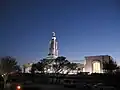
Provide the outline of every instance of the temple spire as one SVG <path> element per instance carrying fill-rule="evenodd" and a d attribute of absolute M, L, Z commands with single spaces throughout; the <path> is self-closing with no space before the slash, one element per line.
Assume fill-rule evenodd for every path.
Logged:
<path fill-rule="evenodd" d="M 49 52 L 48 56 L 54 58 L 58 57 L 58 44 L 56 39 L 55 32 L 52 32 L 52 40 L 50 40 L 49 48 Z"/>

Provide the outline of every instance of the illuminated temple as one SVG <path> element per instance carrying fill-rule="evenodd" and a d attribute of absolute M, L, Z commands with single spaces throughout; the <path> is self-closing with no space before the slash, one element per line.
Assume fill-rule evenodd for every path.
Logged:
<path fill-rule="evenodd" d="M 84 60 L 83 59 L 83 63 L 81 63 L 81 60 L 77 60 L 77 63 L 78 69 L 79 67 L 81 72 L 98 73 L 103 73 L 103 63 L 104 61 L 108 61 L 112 59 L 112 57 L 108 55 L 99 55 L 97 56 L 86 56 Z M 53 60 L 58 57 L 58 41 L 57 43 L 55 32 L 53 32 L 52 35 L 52 39 L 50 41 L 49 46 L 49 50 L 48 57 L 45 59 L 53 59 Z M 51 66 L 55 63 L 53 62 L 55 61 L 51 62 Z M 72 61 L 76 63 L 75 60 L 72 60 Z M 52 68 L 52 66 L 50 70 L 51 72 Z"/>
<path fill-rule="evenodd" d="M 84 62 L 81 63 L 81 60 L 78 60 L 77 61 L 77 68 L 80 68 L 80 72 L 84 72 L 95 73 L 103 73 L 103 62 L 106 61 L 112 60 L 112 57 L 108 55 L 100 55 L 96 56 L 86 56 L 84 60 L 82 60 Z M 49 43 L 49 48 L 47 57 L 45 59 L 49 61 L 50 61 L 49 67 L 50 68 L 45 71 L 49 73 L 54 73 L 53 65 L 55 64 L 54 60 L 59 56 L 58 53 L 58 43 L 56 37 L 55 32 L 52 32 L 52 37 Z M 77 70 L 75 70 L 71 72 L 75 72 L 76 74 Z M 76 63 L 75 60 L 71 60 L 75 63 Z M 28 72 L 31 70 L 27 70 Z M 63 71 L 66 72 L 66 70 Z"/>

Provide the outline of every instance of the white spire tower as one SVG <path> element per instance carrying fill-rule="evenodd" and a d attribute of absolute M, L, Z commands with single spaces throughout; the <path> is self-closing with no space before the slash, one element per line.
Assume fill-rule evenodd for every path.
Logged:
<path fill-rule="evenodd" d="M 55 32 L 52 32 L 52 40 L 50 41 L 49 52 L 48 56 L 51 58 L 57 58 L 58 56 L 58 43 L 56 39 Z"/>

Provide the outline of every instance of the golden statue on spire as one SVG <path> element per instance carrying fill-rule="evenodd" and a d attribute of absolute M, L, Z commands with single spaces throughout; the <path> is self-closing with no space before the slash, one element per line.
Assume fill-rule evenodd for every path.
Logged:
<path fill-rule="evenodd" d="M 55 32 L 52 32 L 53 36 L 55 36 Z"/>

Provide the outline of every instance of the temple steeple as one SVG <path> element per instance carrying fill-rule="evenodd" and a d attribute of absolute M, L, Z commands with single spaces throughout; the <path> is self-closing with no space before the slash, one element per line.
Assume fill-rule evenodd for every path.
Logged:
<path fill-rule="evenodd" d="M 52 32 L 52 40 L 50 41 L 49 48 L 49 52 L 48 56 L 51 58 L 57 58 L 58 56 L 58 44 L 56 39 L 55 32 Z"/>

